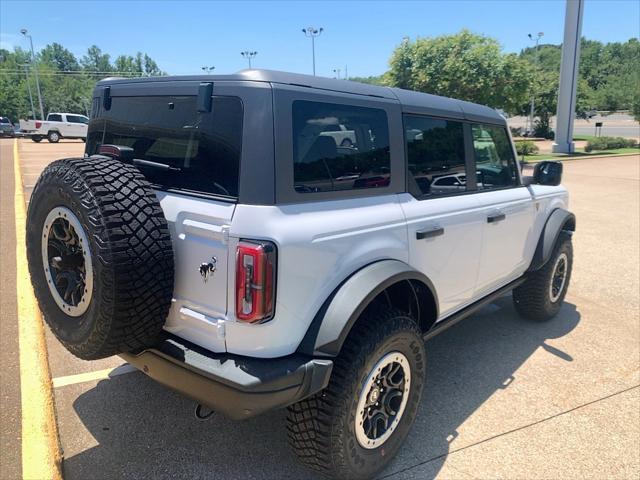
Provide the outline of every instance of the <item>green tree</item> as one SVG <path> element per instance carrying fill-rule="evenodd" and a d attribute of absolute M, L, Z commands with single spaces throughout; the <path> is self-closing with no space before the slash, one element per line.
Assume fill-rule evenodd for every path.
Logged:
<path fill-rule="evenodd" d="M 45 114 L 52 111 L 62 111 L 82 113 L 89 113 L 93 88 L 96 81 L 114 71 L 109 55 L 104 53 L 96 46 L 91 47 L 79 62 L 72 53 L 61 45 L 55 43 L 45 47 L 37 54 L 40 80 Z M 0 113 L 15 122 L 19 119 L 30 118 L 31 114 L 28 92 L 29 85 L 37 108 L 36 86 L 30 59 L 30 53 L 16 47 L 13 52 L 0 48 Z M 139 75 L 163 75 L 155 61 L 145 54 L 139 53 L 134 57 L 123 55 L 125 67 Z M 27 67 L 31 73 L 28 83 L 25 70 Z"/>
<path fill-rule="evenodd" d="M 630 108 L 634 93 L 640 89 L 640 40 L 633 38 L 623 43 L 616 42 L 604 44 L 598 41 L 588 40 L 583 38 L 581 42 L 581 52 L 578 91 L 578 105 L 587 108 L 595 108 L 601 110 L 613 110 Z M 561 45 L 540 45 L 538 51 L 538 57 L 537 61 L 534 47 L 526 48 L 520 53 L 520 57 L 530 63 L 535 69 L 547 73 L 559 73 L 561 58 Z"/>
<path fill-rule="evenodd" d="M 39 60 L 43 63 L 51 65 L 58 71 L 80 71 L 80 65 L 72 52 L 57 43 L 52 43 L 39 52 Z"/>
<path fill-rule="evenodd" d="M 632 106 L 631 110 L 635 120 L 640 123 L 640 92 L 636 92 L 632 102 Z"/>
<path fill-rule="evenodd" d="M 80 62 L 84 70 L 95 72 L 108 72 L 113 71 L 110 61 L 110 55 L 102 53 L 101 49 L 95 45 L 93 45 L 87 49 L 87 54 L 83 56 Z"/>
<path fill-rule="evenodd" d="M 123 73 L 134 75 L 157 76 L 167 74 L 161 70 L 153 59 L 146 54 L 139 52 L 135 56 L 125 55 L 121 55 L 117 57 L 114 63 L 115 71 L 120 74 Z"/>
<path fill-rule="evenodd" d="M 391 85 L 475 102 L 502 109 L 510 113 L 516 113 L 529 95 L 531 69 L 530 64 L 521 60 L 516 54 L 503 54 L 499 43 L 494 39 L 464 30 L 457 34 L 440 36 L 433 38 L 419 38 L 413 41 L 406 39 L 395 49 L 390 60 L 389 81 Z"/>

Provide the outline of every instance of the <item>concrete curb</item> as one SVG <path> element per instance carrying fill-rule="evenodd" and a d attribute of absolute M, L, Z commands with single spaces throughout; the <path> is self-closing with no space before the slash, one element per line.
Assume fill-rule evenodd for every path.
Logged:
<path fill-rule="evenodd" d="M 42 318 L 32 288 L 27 263 L 25 238 L 26 230 L 26 210 L 18 150 L 18 144 L 16 139 L 13 146 L 15 188 L 15 203 L 17 295 L 19 330 L 19 348 L 22 416 L 22 468 L 23 478 L 27 480 L 62 480 L 62 457 L 55 414 L 52 385 Z"/>

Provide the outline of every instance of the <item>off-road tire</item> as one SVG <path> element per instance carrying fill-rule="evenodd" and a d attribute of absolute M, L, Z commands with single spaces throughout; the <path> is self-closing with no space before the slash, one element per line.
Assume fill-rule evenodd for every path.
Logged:
<path fill-rule="evenodd" d="M 29 268 L 36 297 L 45 320 L 55 335 L 71 353 L 83 359 L 97 359 L 123 352 L 129 352 L 153 345 L 157 339 L 168 314 L 173 292 L 174 274 L 173 250 L 168 226 L 160 205 L 151 186 L 134 166 L 103 157 L 58 160 L 47 167 L 39 178 L 31 197 L 28 212 L 26 241 Z M 48 214 L 58 207 L 67 207 L 77 218 L 89 241 L 89 252 L 93 266 L 93 288 L 86 312 L 74 317 L 66 314 L 57 304 L 47 283 L 43 261 L 42 244 L 44 222 Z"/>
<path fill-rule="evenodd" d="M 47 138 L 48 142 L 53 143 L 58 143 L 61 137 L 60 133 L 56 131 L 50 131 L 49 133 L 48 131 Z"/>
<path fill-rule="evenodd" d="M 552 319 L 559 311 L 562 306 L 570 282 L 573 258 L 573 251 L 570 233 L 561 232 L 551 256 L 545 265 L 537 271 L 529 273 L 527 280 L 512 292 L 513 300 L 516 311 L 523 317 L 534 321 L 543 322 Z M 562 254 L 566 255 L 567 261 L 567 269 L 566 278 L 558 298 L 553 301 L 549 292 L 556 262 Z"/>
<path fill-rule="evenodd" d="M 370 478 L 383 469 L 394 457 L 412 426 L 420 403 L 425 373 L 425 348 L 420 330 L 415 321 L 403 312 L 388 307 L 373 313 L 367 314 L 357 322 L 347 338 L 340 354 L 335 360 L 331 378 L 325 390 L 288 408 L 287 426 L 289 442 L 294 452 L 302 463 L 332 478 L 345 479 L 361 479 Z M 411 369 L 411 386 L 407 403 L 397 428 L 383 444 L 374 449 L 365 449 L 358 443 L 355 432 L 355 418 L 360 392 L 371 369 L 384 355 L 397 350 L 408 358 Z"/>

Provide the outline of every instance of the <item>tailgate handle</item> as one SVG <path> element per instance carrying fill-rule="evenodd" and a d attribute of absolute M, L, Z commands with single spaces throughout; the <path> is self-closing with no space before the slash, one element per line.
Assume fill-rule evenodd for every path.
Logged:
<path fill-rule="evenodd" d="M 416 233 L 416 239 L 418 240 L 440 236 L 444 234 L 444 228 L 442 227 L 436 226 L 429 229 L 418 231 Z"/>

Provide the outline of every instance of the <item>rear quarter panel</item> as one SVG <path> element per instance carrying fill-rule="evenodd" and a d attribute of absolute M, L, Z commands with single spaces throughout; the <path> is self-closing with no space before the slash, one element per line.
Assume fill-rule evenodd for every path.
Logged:
<path fill-rule="evenodd" d="M 275 317 L 261 325 L 249 325 L 235 321 L 234 302 L 235 288 L 229 288 L 229 319 L 226 325 L 227 352 L 258 357 L 274 357 L 286 355 L 295 351 L 320 307 L 337 286 L 358 269 L 379 259 L 395 259 L 408 262 L 407 232 L 403 214 L 395 194 L 374 197 L 276 206 L 238 205 L 234 214 L 229 241 L 230 255 L 234 254 L 238 239 L 245 238 L 271 240 L 277 245 L 278 263 Z M 235 285 L 235 271 L 230 268 L 228 284 Z"/>

